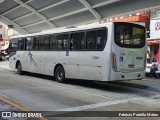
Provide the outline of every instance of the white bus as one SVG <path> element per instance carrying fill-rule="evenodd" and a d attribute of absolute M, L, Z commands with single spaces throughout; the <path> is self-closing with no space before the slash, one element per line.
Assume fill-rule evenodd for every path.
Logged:
<path fill-rule="evenodd" d="M 140 79 L 144 78 L 144 74 L 146 62 L 146 39 L 145 30 L 144 26 L 139 25 L 131 23 L 126 23 L 116 22 L 118 23 L 98 24 L 100 25 L 82 27 L 61 29 L 53 30 L 46 32 L 26 35 L 15 37 L 10 38 L 10 55 L 9 64 L 11 68 L 17 69 L 17 73 L 21 74 L 25 71 L 42 74 L 54 76 L 58 82 L 64 82 L 65 78 L 80 79 L 102 81 L 127 80 L 136 79 Z"/>

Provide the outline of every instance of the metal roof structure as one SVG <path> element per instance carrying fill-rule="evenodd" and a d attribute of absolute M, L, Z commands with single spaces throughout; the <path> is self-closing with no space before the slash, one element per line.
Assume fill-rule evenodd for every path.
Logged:
<path fill-rule="evenodd" d="M 49 29 L 60 27 L 77 25 L 95 22 L 99 22 L 107 18 L 123 15 L 131 13 L 160 7 L 160 0 L 0 0 L 0 22 L 2 22 L 8 25 L 13 25 L 15 30 L 22 34 L 34 33 Z"/>

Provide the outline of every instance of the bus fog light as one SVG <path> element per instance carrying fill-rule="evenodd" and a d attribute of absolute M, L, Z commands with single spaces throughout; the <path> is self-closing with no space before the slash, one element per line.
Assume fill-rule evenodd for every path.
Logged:
<path fill-rule="evenodd" d="M 141 77 L 141 74 L 138 74 L 138 77 Z"/>
<path fill-rule="evenodd" d="M 125 78 L 124 75 L 121 75 L 122 78 Z"/>

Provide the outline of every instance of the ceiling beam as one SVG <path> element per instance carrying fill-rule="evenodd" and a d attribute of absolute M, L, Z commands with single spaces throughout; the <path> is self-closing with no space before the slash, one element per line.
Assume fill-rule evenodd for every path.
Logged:
<path fill-rule="evenodd" d="M 17 24 L 6 17 L 2 15 L 0 15 L 0 18 L 1 22 L 2 22 L 8 25 L 13 25 L 15 30 L 17 30 L 17 32 L 19 32 L 21 34 L 29 34 L 29 32 L 28 32 L 22 28 Z"/>
<path fill-rule="evenodd" d="M 13 11 L 23 6 L 21 5 L 19 5 L 7 11 L 0 15 L 4 15 Z M 23 4 L 28 4 L 30 2 L 34 0 L 30 0 L 26 2 Z"/>
<path fill-rule="evenodd" d="M 79 13 L 85 11 L 89 10 L 86 8 L 81 8 L 83 9 L 76 10 L 72 12 L 67 13 L 54 17 L 53 17 L 49 19 L 50 21 L 53 20 L 62 18 L 68 16 Z"/>
<path fill-rule="evenodd" d="M 145 9 L 144 8 L 142 9 L 135 8 L 139 10 L 132 11 L 134 10 L 131 11 L 125 10 L 129 12 L 124 12 L 124 11 L 121 13 L 116 14 L 118 13 L 116 13 L 119 9 L 118 10 L 113 12 L 114 11 L 112 11 L 108 12 L 109 15 L 108 16 L 104 16 L 106 17 L 102 19 L 104 19 L 117 16 L 118 15 L 124 15 L 130 13 L 141 11 L 145 10 L 149 9 L 153 9 L 155 7 L 148 7 Z M 62 18 L 68 16 L 79 13 L 85 11 L 89 10 L 87 9 L 89 8 L 84 8 L 71 12 L 67 13 L 54 17 L 48 19 L 48 21 L 52 21 L 53 20 Z M 99 7 L 109 4 L 114 3 L 119 1 L 121 0 L 110 0 L 100 3 L 97 4 L 90 7 L 95 8 Z M 30 25 L 23 26 L 23 28 L 30 27 L 28 26 L 40 24 L 43 22 L 39 22 L 37 23 L 33 23 Z M 126 8 L 123 6 L 124 9 L 129 9 L 127 8 Z M 112 12 L 113 15 L 110 15 L 110 13 Z M 156 7 L 157 9 L 157 6 Z"/>
<path fill-rule="evenodd" d="M 30 16 L 34 14 L 33 12 L 26 14 L 22 16 L 16 18 L 11 21 L 14 21 L 24 18 L 28 16 Z"/>
<path fill-rule="evenodd" d="M 86 11 L 89 9 L 87 8 L 84 8 L 71 12 L 61 15 L 47 19 L 50 21 L 56 19 L 62 18 L 70 15 L 76 14 L 81 12 Z M 65 0 L 61 1 L 51 5 L 38 10 L 37 11 L 37 12 L 41 12 L 45 10 L 47 10 L 53 7 L 55 7 L 59 5 L 69 1 L 70 0 Z M 109 0 L 104 2 L 91 6 L 93 7 L 91 8 L 95 8 L 103 6 L 109 4 L 119 1 L 121 0 Z M 29 13 L 27 14 L 22 16 L 14 19 L 12 20 L 14 21 L 24 18 L 33 14 L 35 13 Z"/>
<path fill-rule="evenodd" d="M 23 6 L 21 5 L 15 7 L 14 8 L 7 11 L 0 15 L 0 21 L 7 25 L 13 25 L 15 30 L 21 34 L 29 34 L 29 32 L 25 30 L 20 26 L 13 21 L 6 17 L 4 15 L 13 11 Z M 24 3 L 25 4 L 26 4 L 34 0 L 30 0 Z"/>
<path fill-rule="evenodd" d="M 95 8 L 103 6 L 109 4 L 120 1 L 121 0 L 110 0 L 100 3 L 97 4 L 92 6 L 92 8 Z"/>
<path fill-rule="evenodd" d="M 48 19 L 50 20 L 53 20 L 58 19 L 71 15 L 76 14 L 81 12 L 86 11 L 89 9 L 85 7 L 86 8 L 78 9 L 80 10 L 75 10 L 75 11 L 64 14 L 54 17 Z M 121 0 L 110 0 L 103 2 L 92 6 L 92 8 L 95 8 L 109 4 L 120 1 Z"/>
<path fill-rule="evenodd" d="M 56 26 L 56 25 L 49 21 L 48 20 L 45 16 L 40 13 L 37 12 L 36 9 L 35 9 L 32 7 L 24 3 L 23 1 L 19 0 L 13 0 L 16 2 L 29 10 L 38 16 L 52 28 L 55 28 Z"/>
<path fill-rule="evenodd" d="M 36 11 L 39 12 L 37 13 L 44 11 L 44 10 L 48 10 L 49 9 L 57 6 L 66 2 L 71 1 L 69 0 L 62 0 L 62 1 L 55 3 L 46 7 L 42 8 Z M 34 14 L 35 13 L 28 13 L 28 14 L 18 17 L 12 20 L 15 21 L 21 19 Z M 34 0 L 30 0 L 32 1 Z M 21 5 L 20 4 L 20 6 L 21 6 Z"/>
<path fill-rule="evenodd" d="M 71 15 L 79 13 L 85 11 L 89 10 L 85 8 L 82 9 L 78 10 L 68 13 L 55 17 L 54 17 L 50 19 L 48 19 L 49 21 L 61 18 Z M 28 25 L 22 26 L 22 28 L 26 28 L 32 26 L 39 24 L 44 23 L 44 21 L 40 21 L 40 22 L 33 23 Z"/>
<path fill-rule="evenodd" d="M 40 22 L 33 23 L 28 25 L 23 26 L 20 28 L 25 28 L 39 24 L 44 23 L 44 21 L 40 21 Z"/>
<path fill-rule="evenodd" d="M 92 7 L 86 0 L 79 0 L 91 13 L 95 16 L 98 21 L 101 21 L 102 19 L 101 15 L 94 9 Z"/>
<path fill-rule="evenodd" d="M 50 21 L 62 18 L 68 16 L 79 13 L 85 11 L 87 11 L 89 9 L 85 7 L 85 8 L 80 9 L 75 11 L 64 14 L 54 17 L 53 17 L 47 20 Z M 66 2 L 70 0 L 64 0 L 55 4 L 53 4 L 49 6 L 45 7 L 41 9 L 37 10 L 37 12 L 40 12 L 56 6 L 57 6 Z M 107 4 L 111 4 L 111 3 L 119 1 L 120 0 L 111 0 L 107 1 L 97 4 L 93 6 L 90 7 L 94 8 L 99 7 Z M 39 24 L 44 23 L 44 21 L 40 21 L 40 22 L 33 23 L 28 25 L 23 26 L 20 28 L 25 28 Z M 31 15 L 34 13 L 30 13 L 28 14 L 27 14 L 18 18 L 17 18 L 12 21 L 15 21 Z"/>
<path fill-rule="evenodd" d="M 48 6 L 38 10 L 36 11 L 39 12 L 50 9 L 51 8 L 55 7 L 69 1 L 71 0 L 63 0 L 61 1 Z"/>

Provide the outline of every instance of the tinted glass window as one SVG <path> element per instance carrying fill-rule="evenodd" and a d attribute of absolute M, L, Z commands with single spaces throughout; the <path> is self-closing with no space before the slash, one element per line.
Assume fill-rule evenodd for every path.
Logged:
<path fill-rule="evenodd" d="M 39 50 L 43 50 L 43 36 L 40 36 L 39 39 Z"/>
<path fill-rule="evenodd" d="M 18 39 L 16 38 L 14 38 L 10 40 L 9 51 L 12 52 L 16 52 L 18 49 Z"/>
<path fill-rule="evenodd" d="M 52 39 L 51 42 L 52 40 L 51 44 L 52 42 L 52 48 L 54 44 L 54 48 L 51 49 L 62 50 L 67 50 L 68 48 L 68 41 L 69 35 L 67 34 L 58 34 L 60 35 L 56 35 L 50 39 Z"/>
<path fill-rule="evenodd" d="M 97 36 L 97 31 L 88 31 L 87 33 L 86 40 L 87 46 L 87 50 L 96 50 L 96 42 L 97 44 L 96 40 Z"/>
<path fill-rule="evenodd" d="M 104 48 L 106 41 L 106 39 L 107 35 L 106 37 L 107 32 L 105 28 L 103 29 L 101 29 L 96 32 L 98 32 L 97 35 L 97 48 L 98 50 L 102 50 Z"/>
<path fill-rule="evenodd" d="M 18 41 L 18 50 L 25 50 L 25 38 L 19 38 Z"/>
<path fill-rule="evenodd" d="M 56 45 L 57 50 L 62 50 L 63 37 L 62 33 L 61 35 L 56 35 L 55 38 L 57 44 Z"/>
<path fill-rule="evenodd" d="M 48 36 L 44 36 L 43 42 L 44 44 L 43 45 L 43 49 L 46 50 L 50 50 L 50 37 Z"/>
<path fill-rule="evenodd" d="M 84 50 L 84 46 L 85 34 L 84 32 L 76 32 L 78 33 L 73 33 L 71 34 L 70 43 L 70 49 L 73 50 Z"/>
<path fill-rule="evenodd" d="M 145 44 L 145 28 L 142 26 L 134 24 L 124 23 L 115 23 L 115 40 L 116 44 L 122 47 L 133 48 L 139 47 L 143 47 Z"/>
<path fill-rule="evenodd" d="M 39 42 L 40 38 L 41 37 L 37 36 L 33 38 L 34 40 L 34 44 L 33 49 L 35 50 L 39 50 Z"/>
<path fill-rule="evenodd" d="M 32 50 L 33 48 L 33 39 L 32 41 L 31 37 L 27 37 L 29 38 L 26 38 L 26 50 Z"/>
<path fill-rule="evenodd" d="M 63 50 L 68 50 L 69 42 L 68 44 L 69 35 L 68 34 L 64 34 L 63 37 Z"/>
<path fill-rule="evenodd" d="M 56 46 L 57 46 L 56 42 L 55 37 L 54 35 L 50 35 L 50 50 L 56 50 Z"/>

